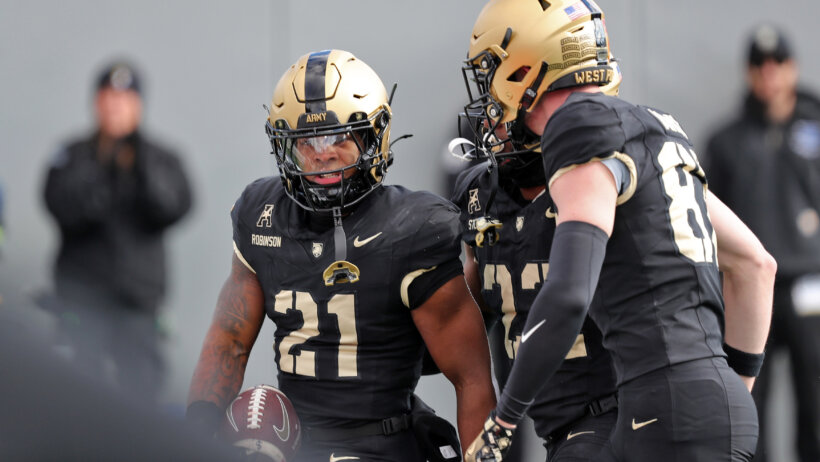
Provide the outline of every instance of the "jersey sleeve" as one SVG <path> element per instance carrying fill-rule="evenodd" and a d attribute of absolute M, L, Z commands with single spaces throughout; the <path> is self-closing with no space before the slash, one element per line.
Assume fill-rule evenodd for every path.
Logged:
<path fill-rule="evenodd" d="M 624 151 L 626 136 L 622 127 L 622 122 L 616 110 L 603 99 L 599 100 L 582 99 L 580 100 L 570 100 L 555 113 L 547 125 L 543 136 L 541 145 L 544 156 L 544 165 L 549 184 L 573 167 L 597 160 L 602 160 Z"/>
<path fill-rule="evenodd" d="M 488 162 L 484 162 L 461 171 L 456 178 L 451 197 L 451 201 L 459 208 L 464 208 L 468 190 L 476 187 L 480 176 L 487 171 L 489 164 Z"/>
<path fill-rule="evenodd" d="M 249 221 L 259 218 L 253 216 L 254 205 L 256 201 L 257 193 L 263 179 L 260 179 L 248 185 L 234 204 L 230 212 L 232 222 L 233 234 L 233 246 L 235 254 L 244 265 L 251 271 L 256 273 L 252 261 L 252 252 L 251 243 L 253 226 L 257 223 Z"/>
<path fill-rule="evenodd" d="M 453 203 L 459 210 L 461 238 L 466 245 L 475 240 L 475 231 L 468 229 L 468 224 L 471 218 L 470 214 L 471 208 L 478 204 L 479 196 L 479 190 L 488 188 L 482 184 L 482 175 L 486 174 L 489 166 L 489 162 L 484 162 L 473 166 L 460 172 L 455 182 L 451 199 Z"/>
<path fill-rule="evenodd" d="M 460 230 L 458 210 L 453 204 L 441 198 L 421 209 L 425 210 L 426 216 L 420 223 L 412 239 L 412 245 L 408 248 L 407 263 L 403 271 L 403 278 L 401 283 L 402 299 L 407 308 L 414 309 L 423 303 L 444 284 L 462 272 L 460 238 Z"/>

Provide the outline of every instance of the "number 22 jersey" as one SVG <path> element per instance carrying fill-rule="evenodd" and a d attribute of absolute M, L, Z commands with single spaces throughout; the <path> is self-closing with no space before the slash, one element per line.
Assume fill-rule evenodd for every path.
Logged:
<path fill-rule="evenodd" d="M 500 316 L 505 331 L 504 342 L 507 359 L 511 365 L 516 356 L 523 329 L 531 305 L 549 272 L 549 254 L 555 227 L 554 206 L 545 192 L 528 202 L 499 185 L 489 211 L 487 208 L 493 184 L 485 162 L 460 173 L 451 199 L 461 208 L 462 240 L 471 246 L 475 256 L 481 281 L 481 296 L 494 315 Z M 601 343 L 601 333 L 588 317 L 573 347 L 556 373 L 540 391 L 528 412 L 540 437 L 545 438 L 584 416 L 590 403 L 615 392 L 615 380 L 610 358 Z M 488 213 L 501 222 L 500 239 L 495 245 L 478 247 L 473 244 L 476 221 Z"/>

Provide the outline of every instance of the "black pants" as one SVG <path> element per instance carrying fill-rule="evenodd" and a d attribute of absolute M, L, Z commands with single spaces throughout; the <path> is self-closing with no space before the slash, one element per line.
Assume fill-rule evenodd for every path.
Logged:
<path fill-rule="evenodd" d="M 752 459 L 757 443 L 758 427 L 754 401 L 737 374 L 728 367 L 724 358 L 709 358 L 671 366 L 639 377 L 619 387 L 619 405 L 617 422 L 611 438 L 611 447 L 594 460 L 608 462 L 746 462 Z"/>
<path fill-rule="evenodd" d="M 547 462 L 584 462 L 592 460 L 606 448 L 610 447 L 610 436 L 617 419 L 617 408 L 606 413 L 596 416 L 589 414 L 575 422 L 565 431 L 553 436 L 549 442 L 545 443 L 547 451 Z"/>
<path fill-rule="evenodd" d="M 820 410 L 820 324 L 820 315 L 798 317 L 793 305 L 791 292 L 793 279 L 777 280 L 775 285 L 773 318 L 767 346 L 767 354 L 771 355 L 778 350 L 784 349 L 788 351 L 791 370 L 790 382 L 794 388 L 796 399 L 796 420 L 795 424 L 797 453 L 801 462 L 820 462 L 820 448 L 818 414 Z M 755 462 L 778 462 L 768 456 L 765 442 L 767 431 L 766 405 L 769 395 L 772 369 L 770 361 L 766 361 L 753 389 L 753 395 L 758 407 L 760 426 L 760 438 Z"/>
<path fill-rule="evenodd" d="M 355 461 L 368 462 L 424 462 L 425 458 L 419 448 L 412 430 L 406 430 L 389 436 L 378 435 L 331 441 L 319 441 L 310 437 L 310 433 L 306 431 L 296 462 L 328 462 L 332 455 L 333 459 L 345 460 L 356 457 Z"/>

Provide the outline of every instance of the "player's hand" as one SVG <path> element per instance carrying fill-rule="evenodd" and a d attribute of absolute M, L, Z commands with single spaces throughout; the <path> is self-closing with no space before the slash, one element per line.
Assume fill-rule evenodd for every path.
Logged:
<path fill-rule="evenodd" d="M 485 423 L 482 431 L 470 445 L 465 454 L 465 462 L 501 462 L 508 451 L 510 446 L 514 429 L 505 428 L 496 421 L 495 415 L 495 411 L 492 411 Z"/>
<path fill-rule="evenodd" d="M 207 401 L 195 401 L 187 407 L 186 412 L 185 419 L 197 434 L 203 435 L 209 438 L 213 438 L 216 433 L 224 414 L 215 403 Z"/>

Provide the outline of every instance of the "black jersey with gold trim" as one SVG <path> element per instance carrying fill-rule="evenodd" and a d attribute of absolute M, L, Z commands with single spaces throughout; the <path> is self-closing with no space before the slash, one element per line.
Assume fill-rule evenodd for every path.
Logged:
<path fill-rule="evenodd" d="M 500 316 L 505 330 L 505 348 L 510 362 L 515 358 L 528 312 L 548 273 L 550 248 L 555 228 L 554 208 L 548 195 L 543 193 L 530 202 L 499 186 L 490 210 L 486 210 L 491 188 L 492 180 L 485 163 L 471 167 L 460 174 L 456 182 L 452 199 L 461 209 L 462 240 L 469 245 L 473 237 L 476 220 L 488 214 L 502 222 L 499 241 L 495 245 L 471 246 L 476 258 L 482 285 L 481 294 L 487 306 Z M 542 389 L 528 413 L 533 419 L 537 434 L 544 437 L 583 416 L 589 402 L 615 392 L 615 382 L 610 357 L 601 344 L 601 333 L 588 317 L 574 346 L 557 372 Z"/>
<path fill-rule="evenodd" d="M 590 308 L 590 315 L 602 330 L 605 345 L 612 354 L 619 384 L 662 367 L 701 358 L 724 355 L 722 348 L 723 305 L 717 264 L 716 243 L 705 205 L 706 181 L 693 147 L 685 133 L 673 116 L 652 108 L 634 105 L 620 99 L 604 95 L 576 92 L 553 114 L 542 137 L 545 169 L 549 184 L 575 166 L 615 156 L 625 164 L 631 180 L 618 199 L 613 231 L 608 243 L 599 283 Z"/>
<path fill-rule="evenodd" d="M 332 217 L 307 212 L 287 197 L 278 177 L 259 179 L 247 187 L 235 204 L 232 213 L 236 253 L 256 275 L 264 292 L 266 314 L 276 325 L 274 346 L 278 372 L 278 386 L 292 401 L 304 425 L 318 427 L 354 425 L 362 420 L 382 419 L 409 412 L 409 399 L 420 375 L 423 342 L 411 316 L 411 310 L 422 304 L 431 293 L 461 271 L 458 212 L 453 204 L 430 193 L 410 191 L 400 186 L 384 186 L 374 191 L 343 219 L 346 242 L 346 260 L 359 268 L 359 280 L 326 286 L 323 273 L 336 259 Z M 415 289 L 414 282 L 423 280 L 424 292 Z"/>

